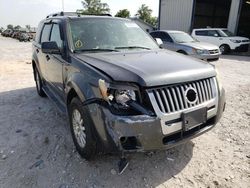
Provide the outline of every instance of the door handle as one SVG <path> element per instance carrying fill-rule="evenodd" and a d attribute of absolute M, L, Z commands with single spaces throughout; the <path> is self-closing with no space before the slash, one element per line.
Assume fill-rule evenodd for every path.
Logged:
<path fill-rule="evenodd" d="M 39 49 L 36 49 L 36 52 L 39 53 Z"/>
<path fill-rule="evenodd" d="M 48 55 L 46 55 L 46 60 L 49 61 L 50 60 L 50 56 Z"/>
<path fill-rule="evenodd" d="M 223 38 L 219 38 L 219 40 L 223 40 Z"/>

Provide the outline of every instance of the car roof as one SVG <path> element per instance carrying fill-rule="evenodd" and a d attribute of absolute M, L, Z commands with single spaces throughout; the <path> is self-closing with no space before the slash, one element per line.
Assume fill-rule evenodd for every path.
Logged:
<path fill-rule="evenodd" d="M 195 28 L 197 29 L 192 29 L 195 30 L 227 30 L 227 28 Z"/>
<path fill-rule="evenodd" d="M 175 33 L 187 33 L 183 31 L 173 30 L 156 30 L 158 31 L 154 31 L 150 33 L 159 32 Z"/>

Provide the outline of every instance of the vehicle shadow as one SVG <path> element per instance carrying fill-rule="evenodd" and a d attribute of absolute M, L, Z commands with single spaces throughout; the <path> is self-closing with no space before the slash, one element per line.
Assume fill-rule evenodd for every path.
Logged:
<path fill-rule="evenodd" d="M 101 155 L 89 162 L 82 160 L 75 150 L 73 144 L 68 126 L 67 117 L 57 112 L 58 111 L 47 98 L 42 98 L 38 96 L 34 87 L 2 92 L 0 92 L 0 149 L 7 152 L 11 149 L 16 154 L 4 161 L 1 165 L 0 180 L 4 175 L 10 179 L 4 183 L 3 187 L 15 187 L 15 185 L 30 187 L 34 186 L 34 181 L 37 188 L 38 187 L 59 187 L 62 182 L 70 187 L 141 187 L 150 186 L 155 187 L 169 180 L 182 171 L 192 158 L 194 145 L 192 141 L 187 142 L 187 143 L 165 151 L 161 151 L 146 154 L 142 153 L 133 154 L 129 156 L 130 164 L 127 170 L 121 175 L 117 175 L 117 165 L 119 157 L 116 155 Z"/>

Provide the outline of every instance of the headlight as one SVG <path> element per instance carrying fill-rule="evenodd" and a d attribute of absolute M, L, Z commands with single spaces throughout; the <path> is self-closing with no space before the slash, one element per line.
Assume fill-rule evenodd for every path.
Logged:
<path fill-rule="evenodd" d="M 236 43 L 241 43 L 241 40 L 230 39 L 231 42 Z"/>
<path fill-rule="evenodd" d="M 109 84 L 105 82 L 106 81 L 100 79 L 99 82 L 99 88 L 103 99 L 110 103 L 115 103 L 122 106 L 123 107 L 130 107 L 126 104 L 131 100 L 137 101 L 136 100 L 136 93 L 132 86 L 114 85 Z"/>
<path fill-rule="evenodd" d="M 131 90 L 116 90 L 115 93 L 115 100 L 117 103 L 122 105 L 126 107 L 128 106 L 127 103 L 128 102 L 131 100 L 135 100 L 134 101 L 136 100 L 136 96 L 135 91 Z"/>
<path fill-rule="evenodd" d="M 205 55 L 209 54 L 207 50 L 195 49 L 193 49 L 194 52 L 199 55 Z"/>

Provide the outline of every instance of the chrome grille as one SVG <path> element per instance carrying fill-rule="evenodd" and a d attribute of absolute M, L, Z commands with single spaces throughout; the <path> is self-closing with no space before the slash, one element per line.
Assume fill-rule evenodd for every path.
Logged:
<path fill-rule="evenodd" d="M 218 54 L 219 52 L 219 50 L 217 49 L 213 49 L 215 50 L 209 50 L 209 53 L 212 54 Z"/>
<path fill-rule="evenodd" d="M 167 86 L 159 88 L 152 89 L 148 92 L 152 92 L 156 102 L 159 108 L 162 113 L 170 113 L 186 109 L 203 103 L 212 99 L 216 97 L 215 94 L 216 96 L 215 86 L 216 82 L 215 78 L 207 78 L 209 79 L 205 79 L 187 83 L 174 85 Z M 193 88 L 197 91 L 197 95 L 198 99 L 194 104 L 190 104 L 186 99 L 185 93 L 186 89 L 191 87 Z"/>

